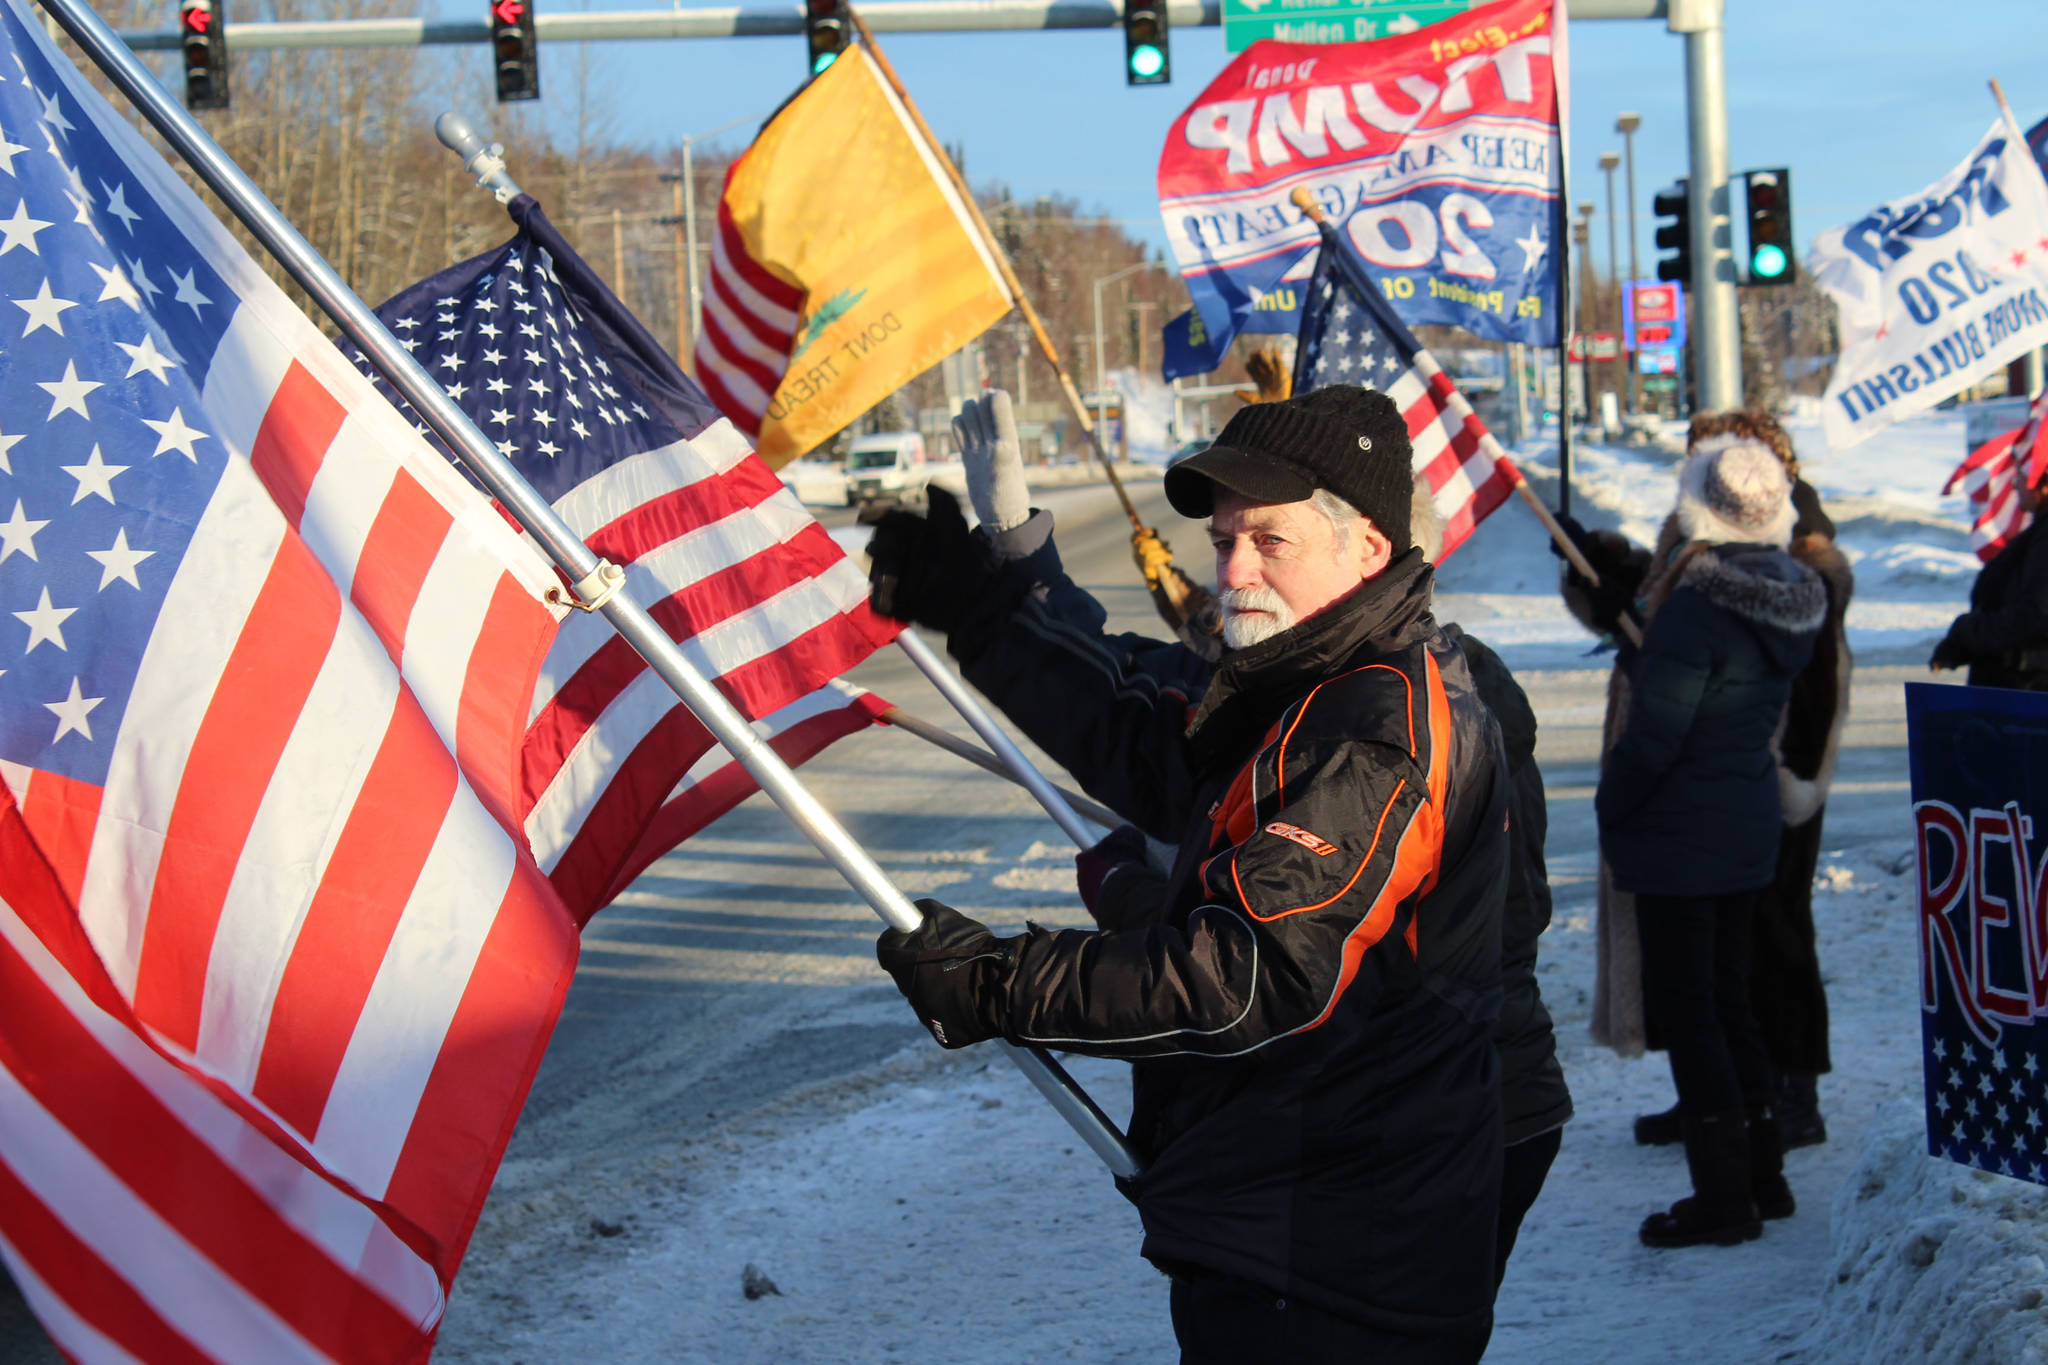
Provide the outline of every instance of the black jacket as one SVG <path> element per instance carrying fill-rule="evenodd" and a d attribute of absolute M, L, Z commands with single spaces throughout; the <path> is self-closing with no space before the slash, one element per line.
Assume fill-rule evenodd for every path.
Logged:
<path fill-rule="evenodd" d="M 1732 544 L 1687 549 L 1669 597 L 1656 609 L 1640 649 L 1631 662 L 1631 692 L 1627 721 L 1603 768 L 1596 798 L 1602 849 L 1616 886 L 1631 893 L 1705 897 L 1762 889 L 1775 875 L 1781 828 L 1780 795 L 1772 741 L 1784 714 L 1792 679 L 1807 662 L 1828 605 L 1820 577 L 1778 548 Z"/>
<path fill-rule="evenodd" d="M 2048 539 L 2042 531 L 2043 517 L 2037 513 L 2032 522 L 1981 570 L 1971 591 L 1970 610 L 1957 618 L 1947 636 L 1970 659 L 1969 684 L 2029 690 L 2048 690 Z"/>
<path fill-rule="evenodd" d="M 1094 795 L 1155 837 L 1178 842 L 1178 860 L 1158 902 L 1126 930 L 1034 932 L 1020 948 L 1007 999 L 1008 1037 L 1070 1051 L 1135 1061 L 1132 1138 L 1148 1166 L 1130 1188 L 1146 1229 L 1144 1253 L 1162 1268 L 1223 1275 L 1403 1333 L 1468 1332 L 1489 1319 L 1501 1145 L 1498 1063 L 1489 1035 L 1499 1008 L 1500 915 L 1507 874 L 1506 781 L 1498 730 L 1478 698 L 1462 654 L 1429 617 L 1430 571 L 1414 553 L 1285 635 L 1226 657 L 1195 708 L 1179 680 L 1138 666 L 1141 653 L 1069 623 L 1039 595 L 992 594 L 1005 619 L 962 624 L 949 639 L 965 675 Z"/>

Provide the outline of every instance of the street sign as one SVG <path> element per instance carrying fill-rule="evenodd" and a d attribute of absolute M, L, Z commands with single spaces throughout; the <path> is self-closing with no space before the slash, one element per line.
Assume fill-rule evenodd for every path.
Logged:
<path fill-rule="evenodd" d="M 1480 0 L 1223 0 L 1222 14 L 1226 51 L 1241 52 L 1256 40 L 1267 39 L 1299 43 L 1335 43 L 1363 41 L 1408 33 L 1463 13 Z"/>
<path fill-rule="evenodd" d="M 1617 334 L 1609 332 L 1596 333 L 1575 333 L 1571 338 L 1568 351 L 1569 359 L 1575 362 L 1589 360 L 1598 362 L 1615 360 L 1621 354 L 1620 339 Z"/>

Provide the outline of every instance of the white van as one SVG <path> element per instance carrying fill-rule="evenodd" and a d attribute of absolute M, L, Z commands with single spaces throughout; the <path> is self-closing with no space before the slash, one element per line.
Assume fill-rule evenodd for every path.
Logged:
<path fill-rule="evenodd" d="M 848 505 L 863 507 L 884 503 L 920 508 L 926 505 L 926 490 L 930 476 L 923 437 L 916 432 L 888 432 L 858 437 L 849 449 L 845 467 Z"/>

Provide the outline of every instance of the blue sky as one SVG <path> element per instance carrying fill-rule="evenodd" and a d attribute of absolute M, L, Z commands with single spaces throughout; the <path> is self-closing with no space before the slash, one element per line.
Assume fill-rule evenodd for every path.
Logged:
<path fill-rule="evenodd" d="M 2024 127 L 2048 113 L 2041 0 L 1728 0 L 1727 37 L 1733 168 L 1787 166 L 1793 171 L 1795 227 L 1802 242 L 1882 201 L 1919 189 L 1957 164 L 1997 112 L 1985 80 L 1999 76 Z M 1135 89 L 1124 86 L 1119 31 L 882 35 L 882 44 L 941 139 L 964 145 L 973 182 L 1005 181 L 1022 197 L 1057 192 L 1133 225 L 1131 230 L 1163 250 L 1154 187 L 1158 154 L 1171 121 L 1228 62 L 1219 28 L 1173 30 L 1171 85 Z M 1615 114 L 1632 109 L 1644 118 L 1636 140 L 1639 240 L 1645 274 L 1652 270 L 1650 194 L 1686 171 L 1684 43 L 1659 21 L 1580 21 L 1571 27 L 1573 78 L 1572 199 L 1596 202 L 1595 253 L 1605 271 L 1605 192 L 1598 154 L 1620 149 Z M 598 44 L 598 68 L 613 86 L 616 127 L 625 138 L 656 145 L 773 107 L 793 89 L 804 67 L 800 36 Z M 566 77 L 567 50 L 548 44 L 542 62 Z M 649 0 L 593 0 L 593 8 L 650 8 Z M 569 82 L 543 74 L 551 99 L 566 99 Z"/>

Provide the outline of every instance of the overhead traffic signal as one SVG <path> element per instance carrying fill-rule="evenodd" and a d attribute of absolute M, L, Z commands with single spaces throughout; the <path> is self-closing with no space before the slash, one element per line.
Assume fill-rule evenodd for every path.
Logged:
<path fill-rule="evenodd" d="M 809 74 L 814 77 L 829 68 L 848 45 L 847 23 L 841 0 L 806 0 L 806 26 L 808 49 Z"/>
<path fill-rule="evenodd" d="M 187 107 L 191 109 L 223 109 L 229 107 L 228 53 L 225 31 L 225 0 L 180 0 L 180 20 Z"/>
<path fill-rule="evenodd" d="M 1123 23 L 1126 51 L 1126 83 L 1133 86 L 1169 83 L 1170 79 L 1169 30 L 1166 0 L 1123 0 Z"/>
<path fill-rule="evenodd" d="M 1682 179 L 1674 186 L 1658 192 L 1653 197 L 1652 207 L 1655 215 L 1673 221 L 1657 226 L 1653 242 L 1658 249 L 1672 254 L 1659 258 L 1656 278 L 1689 286 L 1693 275 L 1691 217 L 1688 180 Z"/>
<path fill-rule="evenodd" d="M 491 0 L 490 14 L 496 78 L 496 91 L 499 102 L 535 99 L 539 97 L 537 49 L 533 10 L 527 0 Z"/>
<path fill-rule="evenodd" d="M 1744 174 L 1748 238 L 1748 282 L 1761 285 L 1781 285 L 1793 283 L 1797 274 L 1792 231 L 1789 169 L 1752 170 Z"/>

